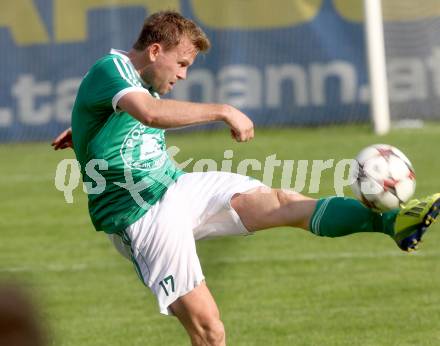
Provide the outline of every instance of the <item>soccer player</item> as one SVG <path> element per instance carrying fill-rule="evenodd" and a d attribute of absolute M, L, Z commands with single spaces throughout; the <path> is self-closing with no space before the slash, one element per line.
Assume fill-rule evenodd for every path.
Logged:
<path fill-rule="evenodd" d="M 140 34 L 129 53 L 113 49 L 93 65 L 81 83 L 72 112 L 72 128 L 65 131 L 53 143 L 55 149 L 73 146 L 77 158 L 80 164 L 84 182 L 89 184 L 89 212 L 96 230 L 107 233 L 120 253 L 133 261 L 136 271 L 143 282 L 156 296 L 161 314 L 176 315 L 188 333 L 193 345 L 225 345 L 225 333 L 216 304 L 206 284 L 196 251 L 195 240 L 226 235 L 243 235 L 277 226 L 290 226 L 307 230 L 318 236 L 337 237 L 358 232 L 379 232 L 389 235 L 402 250 L 414 250 L 425 231 L 437 215 L 440 204 L 440 193 L 409 204 L 408 208 L 380 214 L 372 211 L 353 198 L 331 197 L 317 200 L 295 193 L 267 187 L 257 180 L 237 174 L 218 172 L 184 173 L 173 164 L 166 151 L 165 136 L 166 129 L 218 121 L 224 122 L 230 129 L 233 139 L 240 142 L 250 141 L 254 135 L 253 123 L 246 115 L 230 105 L 183 102 L 158 98 L 170 91 L 178 81 L 186 78 L 188 69 L 193 63 L 198 53 L 205 53 L 210 46 L 209 40 L 195 23 L 174 12 L 168 11 L 153 14 L 146 19 Z M 105 188 L 99 189 L 97 183 L 105 178 Z"/>

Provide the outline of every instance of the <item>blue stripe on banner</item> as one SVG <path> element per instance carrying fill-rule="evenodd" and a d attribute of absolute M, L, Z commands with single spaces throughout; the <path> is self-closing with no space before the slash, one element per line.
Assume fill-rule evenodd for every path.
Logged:
<path fill-rule="evenodd" d="M 193 2 L 191 6 L 187 0 L 172 1 L 174 7 L 186 16 L 197 19 L 212 41 L 212 49 L 205 57 L 197 59 L 185 82 L 179 82 L 170 96 L 182 100 L 229 103 L 238 107 L 251 117 L 257 126 L 276 125 L 318 125 L 369 121 L 369 92 L 366 69 L 362 15 L 348 2 L 336 2 L 331 0 L 311 1 L 306 9 L 297 8 L 303 2 L 282 2 L 286 8 L 274 2 L 271 11 L 263 10 L 262 1 L 256 1 L 251 8 L 236 8 L 234 18 L 225 17 L 203 2 Z M 137 0 L 129 7 L 129 1 L 117 0 L 98 6 L 91 0 L 79 2 L 64 2 L 54 11 L 55 1 L 35 0 L 26 3 L 27 9 L 18 15 L 17 7 L 6 2 L 3 10 L 7 19 L 0 29 L 0 48 L 4 53 L 0 71 L 2 78 L 0 93 L 0 141 L 49 140 L 70 124 L 70 113 L 79 83 L 92 64 L 112 48 L 129 49 L 136 38 L 149 9 L 147 5 L 140 12 Z M 430 46 L 411 50 L 407 59 L 388 60 L 392 79 L 390 95 L 395 97 L 400 109 L 411 109 L 411 113 L 423 118 L 439 118 L 440 96 L 435 80 L 440 74 L 440 43 L 440 35 L 430 35 L 428 41 Z M 137 85 L 135 74 L 128 66 L 116 63 L 118 70 L 133 86 Z M 418 21 L 393 23 L 402 32 L 417 26 Z M 236 2 L 228 0 L 222 5 L 235 9 Z M 29 28 L 24 32 L 17 29 L 21 24 Z M 410 84 L 418 80 L 422 85 Z"/>

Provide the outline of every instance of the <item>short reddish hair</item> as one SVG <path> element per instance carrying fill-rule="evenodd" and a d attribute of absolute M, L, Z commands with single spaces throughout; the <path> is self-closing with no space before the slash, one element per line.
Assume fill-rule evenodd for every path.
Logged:
<path fill-rule="evenodd" d="M 176 11 L 162 11 L 153 14 L 145 19 L 142 29 L 136 42 L 134 43 L 133 48 L 137 50 L 143 50 L 153 43 L 158 43 L 163 44 L 165 49 L 173 48 L 179 44 L 182 37 L 187 36 L 198 52 L 204 52 L 208 51 L 211 45 L 209 40 L 201 28 L 193 21 L 184 17 Z"/>

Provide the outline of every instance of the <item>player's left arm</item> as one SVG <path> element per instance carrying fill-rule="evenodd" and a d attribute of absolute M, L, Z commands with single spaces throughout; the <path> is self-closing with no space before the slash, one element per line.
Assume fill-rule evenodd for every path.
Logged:
<path fill-rule="evenodd" d="M 54 150 L 70 148 L 73 148 L 72 133 L 72 131 L 70 127 L 64 131 L 57 136 L 53 141 L 51 145 L 53 146 Z"/>

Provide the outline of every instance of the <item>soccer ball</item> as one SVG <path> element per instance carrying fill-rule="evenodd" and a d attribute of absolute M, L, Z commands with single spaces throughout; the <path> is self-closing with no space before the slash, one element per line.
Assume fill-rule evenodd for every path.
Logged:
<path fill-rule="evenodd" d="M 399 208 L 400 204 L 408 201 L 414 193 L 416 184 L 415 173 L 411 163 L 407 157 L 398 149 L 392 146 L 384 144 L 376 144 L 363 149 L 358 155 L 355 160 L 355 166 L 352 170 L 352 189 L 356 197 L 368 207 L 378 211 L 387 211 L 395 208 Z"/>

